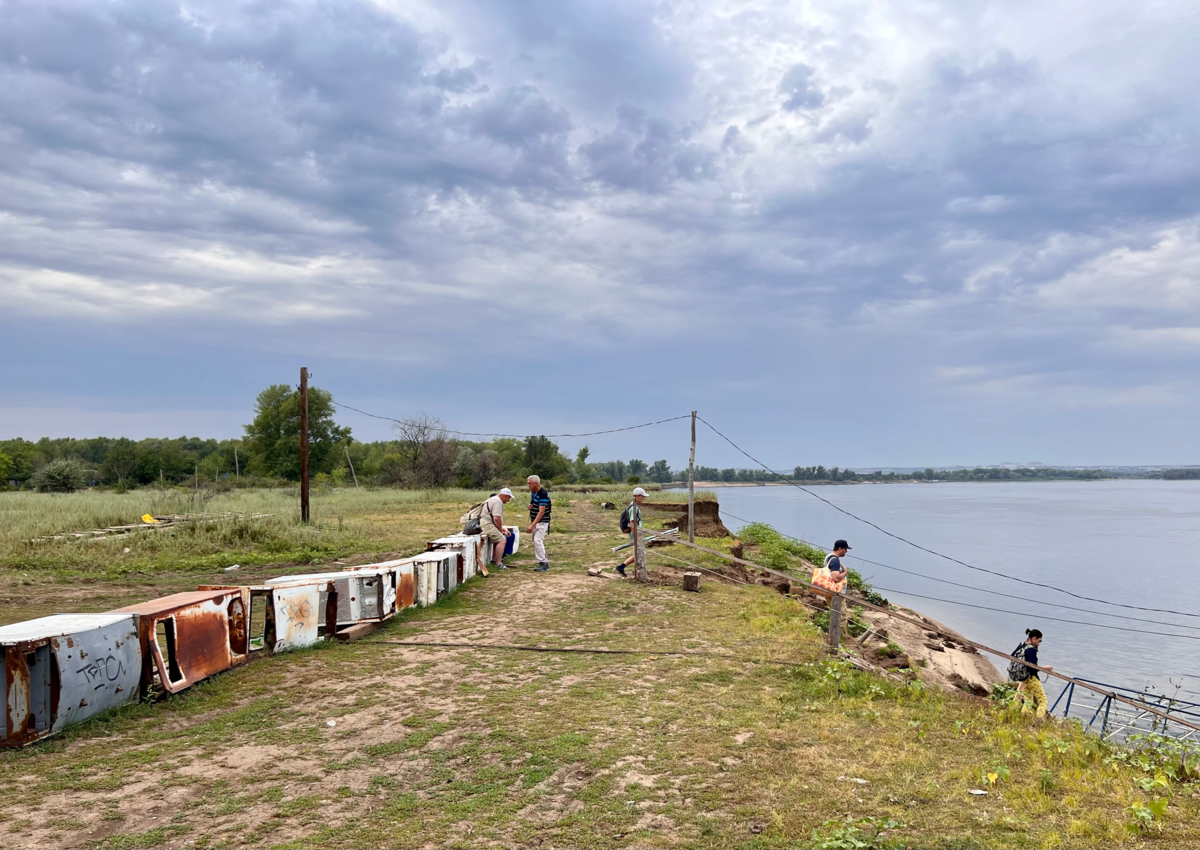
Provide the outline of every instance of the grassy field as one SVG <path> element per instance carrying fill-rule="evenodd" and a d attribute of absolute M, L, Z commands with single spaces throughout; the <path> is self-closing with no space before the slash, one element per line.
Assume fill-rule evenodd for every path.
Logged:
<path fill-rule="evenodd" d="M 411 846 L 762 847 L 1187 847 L 1200 845 L 1200 799 L 1160 764 L 1140 763 L 1068 726 L 1035 723 L 996 703 L 875 678 L 828 658 L 804 608 L 768 589 L 705 582 L 701 594 L 684 593 L 661 566 L 652 585 L 585 577 L 587 565 L 615 563 L 616 514 L 598 509 L 603 493 L 557 500 L 549 574 L 534 574 L 528 549 L 510 570 L 471 583 L 433 608 L 407 612 L 361 642 L 281 655 L 224 674 L 160 704 L 131 706 L 73 729 L 63 738 L 0 756 L 9 781 L 0 786 L 0 845 L 11 847 L 407 847 Z M 27 510 L 63 511 L 60 522 L 21 517 L 22 531 L 5 530 L 3 568 L 11 593 L 60 594 L 85 605 L 174 584 L 197 583 L 230 561 L 250 564 L 244 577 L 293 568 L 269 561 L 276 550 L 292 561 L 414 551 L 430 536 L 447 532 L 477 493 L 340 492 L 320 497 L 316 528 L 304 529 L 287 520 L 287 494 L 244 494 L 207 509 L 277 513 L 225 551 L 220 527 L 170 539 L 111 544 L 55 544 L 40 552 L 20 542 L 28 535 L 126 520 L 147 510 L 135 496 L 91 496 L 65 509 L 44 496 L 19 503 Z M 486 648 L 486 644 L 633 651 L 617 655 Z M 1144 816 L 1156 798 L 1169 801 L 1163 815 Z M 510 520 L 524 516 L 524 499 L 509 507 Z M 90 548 L 104 546 L 117 564 L 108 564 Z"/>

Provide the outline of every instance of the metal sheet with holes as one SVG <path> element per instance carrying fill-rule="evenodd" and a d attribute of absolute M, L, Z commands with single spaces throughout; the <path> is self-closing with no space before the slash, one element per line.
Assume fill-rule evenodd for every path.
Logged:
<path fill-rule="evenodd" d="M 248 652 L 249 587 L 181 593 L 118 609 L 113 612 L 135 614 L 143 656 L 142 691 L 148 691 L 157 685 L 167 692 L 176 693 L 210 676 L 245 662 Z M 160 630 L 164 641 L 158 641 Z"/>
<path fill-rule="evenodd" d="M 4 674 L 5 714 L 0 746 L 22 746 L 58 732 L 67 726 L 138 698 L 142 666 L 141 649 L 133 616 L 108 614 L 74 615 L 56 615 L 0 628 L 0 645 L 4 653 Z"/>

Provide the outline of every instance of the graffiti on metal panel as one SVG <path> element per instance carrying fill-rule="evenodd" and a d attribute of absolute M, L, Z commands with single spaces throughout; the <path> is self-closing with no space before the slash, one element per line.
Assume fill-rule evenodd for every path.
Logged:
<path fill-rule="evenodd" d="M 118 680 L 124 673 L 123 662 L 112 654 L 104 658 L 95 660 L 77 670 L 75 675 L 82 675 L 85 679 L 87 684 L 92 685 L 94 690 L 102 689 L 110 683 Z"/>

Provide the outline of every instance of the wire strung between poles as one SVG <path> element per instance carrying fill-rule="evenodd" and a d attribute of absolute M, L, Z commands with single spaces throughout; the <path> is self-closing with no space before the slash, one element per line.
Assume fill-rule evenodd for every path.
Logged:
<path fill-rule="evenodd" d="M 978 587 L 918 572 L 871 560 L 858 555 L 846 555 L 847 558 L 924 579 L 1002 597 L 1035 604 L 1109 617 L 1155 625 L 1196 630 L 1200 630 L 1200 625 L 1191 625 L 1180 623 L 1164 622 L 1140 617 L 1100 612 L 1062 603 L 1050 602 Z M 782 536 L 820 550 L 820 545 L 798 537 L 777 532 Z M 733 519 L 746 523 L 751 523 L 755 521 L 736 516 L 722 508 L 721 513 Z M 902 594 L 908 591 L 891 591 Z"/>
<path fill-rule="evenodd" d="M 554 434 L 540 435 L 550 438 L 572 438 L 594 436 L 634 430 L 666 423 L 690 418 L 691 413 L 683 415 L 631 426 L 592 432 L 572 434 Z M 527 438 L 529 434 L 511 434 L 495 432 L 471 432 L 461 431 L 454 429 L 444 428 L 440 430 L 446 433 L 464 436 Z M 367 412 L 357 408 L 331 399 L 332 403 L 337 407 L 349 410 L 373 418 L 398 424 L 403 424 L 402 420 Z"/>
<path fill-rule="evenodd" d="M 886 530 L 875 523 L 857 515 L 778 473 L 748 453 L 717 429 L 701 417 L 697 416 L 698 420 L 733 447 L 737 451 L 756 464 L 765 471 L 776 476 L 779 480 L 804 492 L 849 517 L 875 529 L 884 535 L 924 552 L 970 569 L 994 575 L 1013 581 L 1058 592 L 1079 599 L 1128 609 L 1200 618 L 1200 614 L 1114 602 L 1100 598 L 1086 596 L 1052 585 L 1012 576 L 1001 572 L 973 565 L 961 560 L 933 550 Z"/>

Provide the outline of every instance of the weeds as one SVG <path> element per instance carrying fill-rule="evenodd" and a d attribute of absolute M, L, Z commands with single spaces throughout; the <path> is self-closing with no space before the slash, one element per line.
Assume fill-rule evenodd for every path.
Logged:
<path fill-rule="evenodd" d="M 904 842 L 884 836 L 884 832 L 906 828 L 906 824 L 891 818 L 880 818 L 870 817 L 858 819 L 847 817 L 842 820 L 826 820 L 820 829 L 813 829 L 811 846 L 820 850 L 870 850 L 905 846 Z"/>

